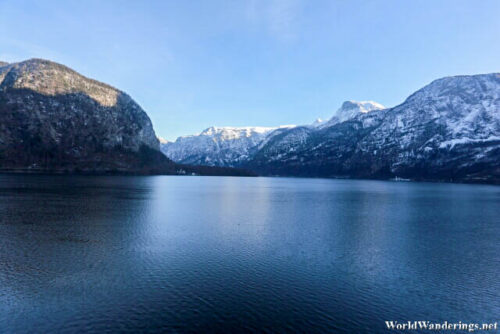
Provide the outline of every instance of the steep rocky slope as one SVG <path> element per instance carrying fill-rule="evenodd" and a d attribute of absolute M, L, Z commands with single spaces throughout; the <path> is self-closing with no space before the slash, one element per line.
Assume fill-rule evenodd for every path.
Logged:
<path fill-rule="evenodd" d="M 66 67 L 49 61 L 38 59 L 33 59 L 19 63 L 5 64 L 0 67 L 0 167 L 4 170 L 9 169 L 54 170 L 69 171 L 79 170 L 88 171 L 147 171 L 157 169 L 174 172 L 174 164 L 160 154 L 158 141 L 149 118 L 139 105 L 126 94 L 105 84 L 89 79 Z"/>
<path fill-rule="evenodd" d="M 475 182 L 500 182 L 500 73 L 482 75 L 447 77 L 435 81 L 413 94 L 402 104 L 390 109 L 376 110 L 310 133 L 306 138 L 291 147 L 275 150 L 276 144 L 271 141 L 262 147 L 246 165 L 263 174 L 338 177 L 388 178 L 397 177 L 424 180 L 441 180 Z"/>

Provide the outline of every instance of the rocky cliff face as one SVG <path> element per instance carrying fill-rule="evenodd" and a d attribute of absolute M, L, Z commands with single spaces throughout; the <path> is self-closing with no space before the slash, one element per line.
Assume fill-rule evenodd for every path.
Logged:
<path fill-rule="evenodd" d="M 55 171 L 71 171 L 75 170 L 90 171 L 145 171 L 158 168 L 173 171 L 173 163 L 160 154 L 158 141 L 149 118 L 139 105 L 126 94 L 110 86 L 85 77 L 66 67 L 46 60 L 34 59 L 23 62 L 0 65 L 0 169 L 25 169 Z"/>
<path fill-rule="evenodd" d="M 500 183 L 500 74 L 449 77 L 437 80 L 413 94 L 403 104 L 390 109 L 376 110 L 310 133 L 307 138 L 291 148 L 277 150 L 272 142 L 261 148 L 246 165 L 263 174 L 339 177 L 387 178 L 396 177 L 424 180 L 439 180 Z"/>

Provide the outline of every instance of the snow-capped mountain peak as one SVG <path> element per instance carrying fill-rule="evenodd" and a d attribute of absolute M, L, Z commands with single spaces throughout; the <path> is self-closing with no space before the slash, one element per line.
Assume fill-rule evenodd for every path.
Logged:
<path fill-rule="evenodd" d="M 319 120 L 309 125 L 284 128 L 220 128 L 212 127 L 195 136 L 179 137 L 176 142 L 162 145 L 163 152 L 174 161 L 194 164 L 243 167 L 265 175 L 364 177 L 388 178 L 395 177 L 435 180 L 464 180 L 474 182 L 500 182 L 500 73 L 482 75 L 449 77 L 436 80 L 414 93 L 401 104 L 392 108 L 387 108 L 374 101 L 345 101 L 328 122 Z"/>
<path fill-rule="evenodd" d="M 276 127 L 218 127 L 212 126 L 202 131 L 198 136 L 214 136 L 226 140 L 236 139 L 244 137 L 250 137 L 256 135 L 263 134 L 267 133 L 276 129 Z"/>
<path fill-rule="evenodd" d="M 184 136 L 180 137 L 174 142 L 162 143 L 161 148 L 163 153 L 175 161 L 183 163 L 193 164 L 228 166 L 235 166 L 240 162 L 248 158 L 253 151 L 257 149 L 258 145 L 271 135 L 272 132 L 279 129 L 287 129 L 295 126 L 293 125 L 287 125 L 276 127 L 218 127 L 212 126 L 195 135 Z"/>
<path fill-rule="evenodd" d="M 169 142 L 168 140 L 162 137 L 159 136 L 157 137 L 161 145 L 166 144 Z"/>
<path fill-rule="evenodd" d="M 350 101 L 345 101 L 332 117 L 331 119 L 326 122 L 321 123 L 318 125 L 322 128 L 328 127 L 351 119 L 360 114 L 364 114 L 376 110 L 381 110 L 387 108 L 379 103 L 372 101 L 358 101 L 348 100 Z"/>
<path fill-rule="evenodd" d="M 195 135 L 181 136 L 174 142 L 161 142 L 161 150 L 169 158 L 180 163 L 223 166 L 237 166 L 251 158 L 254 153 L 276 137 L 280 138 L 282 145 L 287 147 L 297 142 L 304 141 L 309 132 L 313 132 L 347 120 L 359 115 L 374 110 L 386 108 L 377 102 L 369 101 L 345 101 L 331 119 L 326 121 L 319 118 L 312 124 L 303 126 L 287 125 L 276 127 L 220 127 L 212 126 Z M 297 128 L 293 133 L 285 135 L 288 131 Z"/>
<path fill-rule="evenodd" d="M 244 166 L 262 174 L 272 175 L 362 177 L 390 178 L 397 177 L 424 180 L 443 180 L 500 183 L 500 73 L 449 77 L 436 80 L 414 93 L 398 106 L 378 111 L 366 112 L 373 106 L 379 110 L 381 106 L 352 103 L 345 103 L 330 122 L 337 122 L 318 131 L 309 127 L 290 130 L 265 146 Z M 348 121 L 338 122 L 344 115 L 355 118 L 355 122 Z"/>
<path fill-rule="evenodd" d="M 374 101 L 356 101 L 350 100 L 344 102 L 341 107 L 337 112 L 337 116 L 341 116 L 346 114 L 349 115 L 349 112 L 353 111 L 362 113 L 366 113 L 371 111 L 374 110 L 384 109 L 385 107 L 381 104 Z"/>
<path fill-rule="evenodd" d="M 310 126 L 314 128 L 317 127 L 318 127 L 325 123 L 325 120 L 321 119 L 322 118 L 317 118 Z"/>

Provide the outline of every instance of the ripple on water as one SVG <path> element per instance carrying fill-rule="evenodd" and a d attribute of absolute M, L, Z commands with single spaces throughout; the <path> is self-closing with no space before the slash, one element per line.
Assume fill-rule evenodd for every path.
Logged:
<path fill-rule="evenodd" d="M 500 188 L 486 186 L 366 181 L 253 178 L 109 177 L 34 176 L 1 175 L 0 180 L 0 332 L 293 332 L 385 332 L 384 320 L 412 320 L 489 322 L 500 313 L 500 223 Z"/>

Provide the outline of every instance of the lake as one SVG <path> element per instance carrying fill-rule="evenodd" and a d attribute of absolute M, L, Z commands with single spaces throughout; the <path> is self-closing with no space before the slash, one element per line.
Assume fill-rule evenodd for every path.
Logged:
<path fill-rule="evenodd" d="M 387 332 L 385 321 L 496 322 L 500 313 L 500 190 L 499 186 L 319 179 L 155 176 L 143 177 L 0 175 L 0 333 L 145 332 L 319 332 L 357 333 L 362 332 Z"/>

